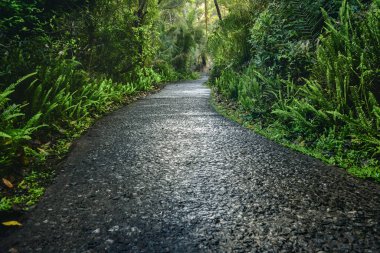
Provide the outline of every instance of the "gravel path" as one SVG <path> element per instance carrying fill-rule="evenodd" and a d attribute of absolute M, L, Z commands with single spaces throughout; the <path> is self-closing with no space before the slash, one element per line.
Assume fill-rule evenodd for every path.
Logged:
<path fill-rule="evenodd" d="M 241 127 L 217 114 L 209 103 L 210 91 L 202 85 L 204 80 L 169 85 L 162 91 L 112 113 L 101 120 L 78 141 L 70 155 L 62 167 L 62 171 L 23 227 L 18 232 L 0 240 L 0 253 L 13 247 L 21 252 L 218 252 L 380 252 L 380 185 L 353 178 L 341 169 L 326 165 L 314 159 L 280 146 Z"/>

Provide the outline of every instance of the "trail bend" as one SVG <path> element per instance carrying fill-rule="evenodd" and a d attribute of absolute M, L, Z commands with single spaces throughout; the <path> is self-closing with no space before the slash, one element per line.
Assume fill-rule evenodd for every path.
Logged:
<path fill-rule="evenodd" d="M 374 183 L 353 178 L 341 169 L 325 165 L 319 161 L 276 144 L 219 115 L 210 104 L 210 90 L 203 85 L 205 79 L 169 85 L 160 92 L 125 107 L 101 119 L 77 142 L 61 168 L 61 172 L 21 229 L 0 240 L 1 252 L 13 247 L 21 252 L 317 252 L 380 252 L 380 186 Z"/>

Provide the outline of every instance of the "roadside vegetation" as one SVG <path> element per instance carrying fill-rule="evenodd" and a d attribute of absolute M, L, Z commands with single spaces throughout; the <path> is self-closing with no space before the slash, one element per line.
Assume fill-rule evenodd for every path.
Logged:
<path fill-rule="evenodd" d="M 5 0 L 0 2 L 0 175 L 1 181 L 0 211 L 26 209 L 34 204 L 44 192 L 44 187 L 52 177 L 57 160 L 62 159 L 69 149 L 71 142 L 93 123 L 96 118 L 154 89 L 158 84 L 197 77 L 196 71 L 204 67 L 205 44 L 206 40 L 204 26 L 198 22 L 204 12 L 197 1 L 145 0 L 125 0 L 119 1 L 89 0 L 50 1 L 38 0 L 25 1 L 19 0 Z"/>
<path fill-rule="evenodd" d="M 76 0 L 60 1 L 30 0 L 2 0 L 0 7 L 0 211 L 26 209 L 34 205 L 51 179 L 58 160 L 64 157 L 73 141 L 100 116 L 155 89 L 159 84 L 197 77 L 196 71 L 206 71 L 212 66 L 210 84 L 214 91 L 214 103 L 220 111 L 260 133 L 283 144 L 344 168 L 356 176 L 380 181 L 380 48 L 380 0 L 231 0 Z"/>
<path fill-rule="evenodd" d="M 214 100 L 218 109 L 236 120 L 248 125 L 256 131 L 274 140 L 335 165 L 345 168 L 351 173 L 359 177 L 380 181 L 380 53 L 380 1 L 354 1 L 296 0 L 280 1 L 259 0 L 255 1 L 220 1 L 220 5 L 225 15 L 218 23 L 209 40 L 208 46 L 214 62 L 210 84 L 215 90 Z"/>

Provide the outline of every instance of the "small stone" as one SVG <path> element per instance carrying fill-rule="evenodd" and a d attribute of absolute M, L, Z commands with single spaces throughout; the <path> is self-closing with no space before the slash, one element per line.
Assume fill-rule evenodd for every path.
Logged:
<path fill-rule="evenodd" d="M 113 244 L 114 242 L 115 241 L 111 239 L 107 239 L 106 242 L 106 244 Z"/>
<path fill-rule="evenodd" d="M 101 233 L 100 232 L 100 228 L 95 229 L 92 233 L 97 234 Z"/>
<path fill-rule="evenodd" d="M 110 232 L 117 232 L 119 230 L 119 226 L 117 225 L 113 227 L 108 230 Z"/>

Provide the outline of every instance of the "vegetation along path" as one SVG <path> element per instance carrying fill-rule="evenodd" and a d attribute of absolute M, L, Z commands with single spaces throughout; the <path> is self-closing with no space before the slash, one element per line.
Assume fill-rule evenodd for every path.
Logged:
<path fill-rule="evenodd" d="M 205 79 L 168 85 L 163 91 L 139 101 L 103 118 L 78 141 L 62 167 L 62 171 L 25 224 L 20 230 L 0 240 L 1 253 L 13 248 L 21 252 L 245 252 L 380 252 L 380 246 L 380 188 L 378 184 L 354 178 L 341 169 L 324 165 L 320 161 L 287 149 L 249 131 L 217 114 L 209 103 L 210 91 L 203 84 Z"/>

